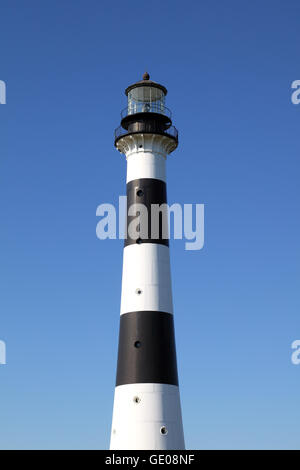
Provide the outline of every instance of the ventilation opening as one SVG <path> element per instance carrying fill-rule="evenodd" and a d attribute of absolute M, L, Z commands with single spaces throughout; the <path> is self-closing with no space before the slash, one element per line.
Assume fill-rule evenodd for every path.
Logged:
<path fill-rule="evenodd" d="M 160 433 L 163 435 L 166 435 L 168 432 L 167 428 L 164 426 L 163 425 L 160 429 Z"/>
<path fill-rule="evenodd" d="M 136 341 L 134 344 L 135 349 L 136 348 L 140 348 L 141 346 L 141 342 L 140 341 Z"/>
<path fill-rule="evenodd" d="M 134 403 L 139 404 L 141 402 L 141 398 L 139 396 L 135 396 L 133 399 Z"/>
<path fill-rule="evenodd" d="M 141 295 L 142 294 L 142 290 L 139 288 L 136 289 L 136 294 L 139 295 Z"/>
<path fill-rule="evenodd" d="M 138 197 L 139 197 L 143 196 L 144 192 L 142 191 L 144 190 L 138 189 L 136 193 Z"/>

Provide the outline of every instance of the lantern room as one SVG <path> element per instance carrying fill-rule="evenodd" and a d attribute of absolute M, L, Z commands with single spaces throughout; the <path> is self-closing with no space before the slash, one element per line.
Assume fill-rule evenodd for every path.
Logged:
<path fill-rule="evenodd" d="M 142 112 L 152 112 L 161 114 L 165 114 L 167 109 L 165 107 L 165 97 L 167 93 L 167 89 L 163 86 L 155 82 L 151 81 L 148 73 L 145 73 L 142 80 L 128 87 L 125 92 L 127 96 L 128 100 L 128 114 L 134 114 Z"/>

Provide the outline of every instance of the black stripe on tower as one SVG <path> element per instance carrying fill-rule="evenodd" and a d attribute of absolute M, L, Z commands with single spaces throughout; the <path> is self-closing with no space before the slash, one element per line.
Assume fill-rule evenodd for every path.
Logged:
<path fill-rule="evenodd" d="M 151 204 L 164 204 L 167 202 L 166 191 L 166 183 L 158 179 L 146 178 L 142 178 L 133 180 L 127 183 L 127 214 L 130 206 L 137 203 L 146 206 L 148 214 L 148 237 L 143 238 L 142 233 L 142 229 L 140 229 L 141 235 L 138 239 L 133 239 L 128 236 L 125 240 L 125 246 L 137 243 L 152 243 L 161 244 L 167 246 L 169 245 L 169 239 L 164 237 L 163 228 L 162 213 L 159 214 L 158 238 L 151 238 L 152 229 L 151 222 Z M 131 216 L 127 216 L 127 235 L 128 233 L 128 225 L 138 216 L 135 215 Z"/>
<path fill-rule="evenodd" d="M 173 315 L 169 313 L 154 311 L 141 311 L 137 312 L 131 312 L 121 315 L 120 324 L 118 358 L 116 386 L 120 385 L 138 383 L 158 383 L 178 385 L 178 379 Z"/>

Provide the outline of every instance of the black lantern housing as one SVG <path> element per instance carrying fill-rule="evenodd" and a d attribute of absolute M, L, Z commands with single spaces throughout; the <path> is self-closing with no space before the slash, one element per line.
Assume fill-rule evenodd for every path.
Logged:
<path fill-rule="evenodd" d="M 135 83 L 126 88 L 125 93 L 128 99 L 127 106 L 121 112 L 121 125 L 115 131 L 115 145 L 124 136 L 132 134 L 160 134 L 174 139 L 177 148 L 178 142 L 178 131 L 172 124 L 172 118 L 171 111 L 165 105 L 165 98 L 167 94 L 167 89 L 163 86 L 151 80 L 149 74 L 145 73 L 142 80 Z"/>

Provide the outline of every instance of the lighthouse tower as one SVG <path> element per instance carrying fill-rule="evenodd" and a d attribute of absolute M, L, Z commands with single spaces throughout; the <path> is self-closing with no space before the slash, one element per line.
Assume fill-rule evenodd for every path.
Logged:
<path fill-rule="evenodd" d="M 112 425 L 110 449 L 127 450 L 142 450 L 185 449 L 178 380 L 174 331 L 169 249 L 169 241 L 163 228 L 167 222 L 167 213 L 161 210 L 157 230 L 151 217 L 151 206 L 166 204 L 166 157 L 178 146 L 178 133 L 172 123 L 170 110 L 165 106 L 166 88 L 150 79 L 149 74 L 145 73 L 142 80 L 130 86 L 125 90 L 128 100 L 127 107 L 121 112 L 121 126 L 115 130 L 115 147 L 127 157 L 127 236 L 124 247 L 118 361 Z M 147 208 L 148 216 L 144 227 L 137 226 L 138 236 L 130 236 L 130 223 L 134 224 L 137 212 L 131 210 L 141 204 Z"/>

